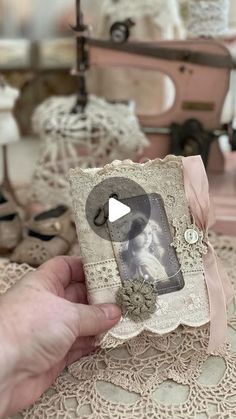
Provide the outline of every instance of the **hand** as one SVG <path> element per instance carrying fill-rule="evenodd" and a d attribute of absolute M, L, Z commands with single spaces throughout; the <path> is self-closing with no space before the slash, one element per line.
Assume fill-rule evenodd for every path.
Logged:
<path fill-rule="evenodd" d="M 93 351 L 95 347 L 95 337 L 113 327 L 120 319 L 120 309 L 115 305 L 88 306 L 87 301 L 87 296 L 81 262 L 78 258 L 66 257 L 58 257 L 41 266 L 37 271 L 28 274 L 5 294 L 0 299 L 0 417 L 12 414 L 33 404 L 52 383 L 64 368 L 77 360 Z"/>

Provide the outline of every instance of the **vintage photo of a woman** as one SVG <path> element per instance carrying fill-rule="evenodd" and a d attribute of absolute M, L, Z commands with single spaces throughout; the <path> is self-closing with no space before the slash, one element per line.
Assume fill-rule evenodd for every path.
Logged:
<path fill-rule="evenodd" d="M 130 280 L 137 281 L 141 280 L 154 283 L 156 291 L 159 295 L 178 291 L 182 289 L 185 285 L 180 263 L 177 256 L 175 248 L 173 246 L 173 238 L 169 222 L 161 196 L 157 194 L 150 194 L 149 197 L 151 204 L 151 215 L 147 217 L 140 197 L 140 202 L 137 200 L 135 209 L 127 216 L 122 219 L 118 229 L 121 237 L 125 237 L 124 241 L 113 244 L 120 273 L 123 281 Z"/>
<path fill-rule="evenodd" d="M 160 242 L 158 236 L 158 232 L 161 233 L 161 232 L 157 225 L 152 220 L 148 223 L 145 222 L 143 215 L 140 215 L 132 221 L 128 237 L 134 237 L 129 240 L 128 245 L 129 271 L 132 278 L 137 279 L 143 278 L 146 280 L 151 280 L 157 282 L 165 280 L 168 276 L 164 267 L 161 261 L 165 251 Z M 148 225 L 143 229 L 144 223 Z M 140 231 L 138 235 L 134 234 Z"/>

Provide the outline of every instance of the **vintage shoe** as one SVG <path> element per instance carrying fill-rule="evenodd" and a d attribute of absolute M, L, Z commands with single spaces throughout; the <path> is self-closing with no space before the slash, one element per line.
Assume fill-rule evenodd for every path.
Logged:
<path fill-rule="evenodd" d="M 8 253 L 14 249 L 20 241 L 22 237 L 22 224 L 14 202 L 1 188 L 0 190 L 0 254 L 4 254 Z"/>
<path fill-rule="evenodd" d="M 27 235 L 21 243 L 16 248 L 11 257 L 11 262 L 22 263 L 26 263 L 34 267 L 37 267 L 55 256 L 67 254 L 76 237 L 75 229 L 72 223 L 70 211 L 66 206 L 61 205 L 53 209 L 41 213 L 31 218 L 27 225 L 28 230 Z"/>

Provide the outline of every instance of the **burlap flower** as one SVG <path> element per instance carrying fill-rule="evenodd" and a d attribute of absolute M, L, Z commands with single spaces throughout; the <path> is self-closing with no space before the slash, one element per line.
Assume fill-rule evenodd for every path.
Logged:
<path fill-rule="evenodd" d="M 129 280 L 118 290 L 117 295 L 117 304 L 121 307 L 123 315 L 128 316 L 132 320 L 136 322 L 142 321 L 148 319 L 155 312 L 156 308 L 156 303 L 157 295 L 154 288 L 154 284 L 145 282 L 142 280 Z"/>

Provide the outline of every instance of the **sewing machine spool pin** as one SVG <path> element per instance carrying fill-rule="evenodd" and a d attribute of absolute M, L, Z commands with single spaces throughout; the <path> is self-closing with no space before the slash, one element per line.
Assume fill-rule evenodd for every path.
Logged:
<path fill-rule="evenodd" d="M 76 58 L 76 70 L 74 73 L 78 80 L 78 93 L 76 103 L 70 113 L 79 113 L 83 112 L 87 104 L 88 97 L 85 74 L 88 67 L 88 58 L 87 49 L 86 44 L 87 46 L 88 27 L 84 24 L 83 19 L 83 14 L 81 10 L 81 0 L 76 0 L 76 25 L 70 27 L 77 33 L 76 40 L 76 53 L 77 51 Z"/>

